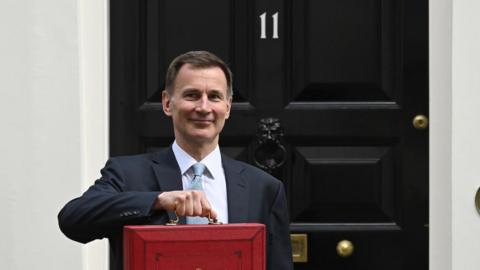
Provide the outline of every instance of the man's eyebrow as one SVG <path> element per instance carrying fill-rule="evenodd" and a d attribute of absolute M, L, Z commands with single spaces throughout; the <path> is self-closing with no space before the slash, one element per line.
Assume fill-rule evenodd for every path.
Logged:
<path fill-rule="evenodd" d="M 208 90 L 207 93 L 209 95 L 216 95 L 222 98 L 226 97 L 222 90 L 212 89 L 210 90 Z M 198 89 L 193 87 L 189 87 L 191 88 L 186 88 L 182 90 L 182 95 L 186 94 L 197 93 L 202 91 Z"/>
<path fill-rule="evenodd" d="M 190 92 L 188 93 L 193 92 L 199 92 L 200 90 L 196 88 L 192 88 L 194 87 L 190 88 L 183 89 L 183 93 Z"/>

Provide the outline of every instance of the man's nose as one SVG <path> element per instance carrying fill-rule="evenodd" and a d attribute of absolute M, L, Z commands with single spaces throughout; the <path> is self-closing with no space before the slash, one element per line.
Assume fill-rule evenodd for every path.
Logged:
<path fill-rule="evenodd" d="M 199 112 L 210 112 L 211 110 L 210 103 L 207 95 L 205 93 L 198 101 L 198 103 L 196 107 L 196 110 Z"/>

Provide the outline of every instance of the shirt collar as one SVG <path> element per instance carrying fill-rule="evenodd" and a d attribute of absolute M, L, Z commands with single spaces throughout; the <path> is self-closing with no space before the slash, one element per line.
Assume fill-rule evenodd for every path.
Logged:
<path fill-rule="evenodd" d="M 218 144 L 215 149 L 210 153 L 202 160 L 200 162 L 206 166 L 206 171 L 208 171 L 213 179 L 219 177 L 223 172 L 223 170 L 220 150 Z M 190 169 L 190 167 L 194 164 L 198 162 L 186 152 L 179 146 L 175 140 L 172 145 L 172 149 L 180 169 L 182 176 Z"/>

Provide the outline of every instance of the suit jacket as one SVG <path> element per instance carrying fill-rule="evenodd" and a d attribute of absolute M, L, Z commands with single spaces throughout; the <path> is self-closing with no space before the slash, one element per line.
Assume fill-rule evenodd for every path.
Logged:
<path fill-rule="evenodd" d="M 169 218 L 165 211 L 153 211 L 152 207 L 159 193 L 165 191 L 182 190 L 181 173 L 171 147 L 161 152 L 131 156 L 116 157 L 108 160 L 105 166 L 101 171 L 102 177 L 95 182 L 81 197 L 74 199 L 65 205 L 58 215 L 59 225 L 63 233 L 71 239 L 82 243 L 86 243 L 96 239 L 108 238 L 110 242 L 110 269 L 119 270 L 123 269 L 123 226 L 139 224 L 165 224 Z M 227 187 L 227 192 L 229 223 L 239 223 L 252 222 L 265 224 L 267 232 L 267 268 L 272 270 L 293 269 L 289 233 L 289 223 L 288 212 L 283 184 L 275 178 L 259 169 L 245 163 L 237 161 L 222 155 L 222 164 L 224 169 Z M 179 223 L 184 223 L 186 218 L 182 217 Z"/>

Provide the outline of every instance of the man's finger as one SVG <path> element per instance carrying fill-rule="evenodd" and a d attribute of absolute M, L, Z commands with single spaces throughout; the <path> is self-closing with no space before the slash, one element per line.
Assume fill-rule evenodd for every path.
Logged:
<path fill-rule="evenodd" d="M 204 192 L 194 191 L 192 192 L 193 206 L 193 216 L 201 216 L 203 211 L 202 210 L 203 207 L 201 201 L 202 201 L 202 197 L 204 197 Z"/>
<path fill-rule="evenodd" d="M 202 216 L 207 217 L 213 218 L 213 219 L 217 218 L 217 214 L 216 211 L 213 210 L 208 200 L 204 197 L 203 199 L 202 197 Z"/>
<path fill-rule="evenodd" d="M 215 219 L 216 219 L 218 215 L 216 211 L 212 208 L 210 211 L 210 218 Z"/>
<path fill-rule="evenodd" d="M 194 205 L 193 196 L 190 191 L 186 193 L 185 208 L 185 214 L 183 215 L 190 216 L 193 214 Z"/>
<path fill-rule="evenodd" d="M 185 214 L 185 203 L 184 201 L 176 200 L 175 203 L 175 210 L 176 214 L 180 216 L 184 216 Z"/>

